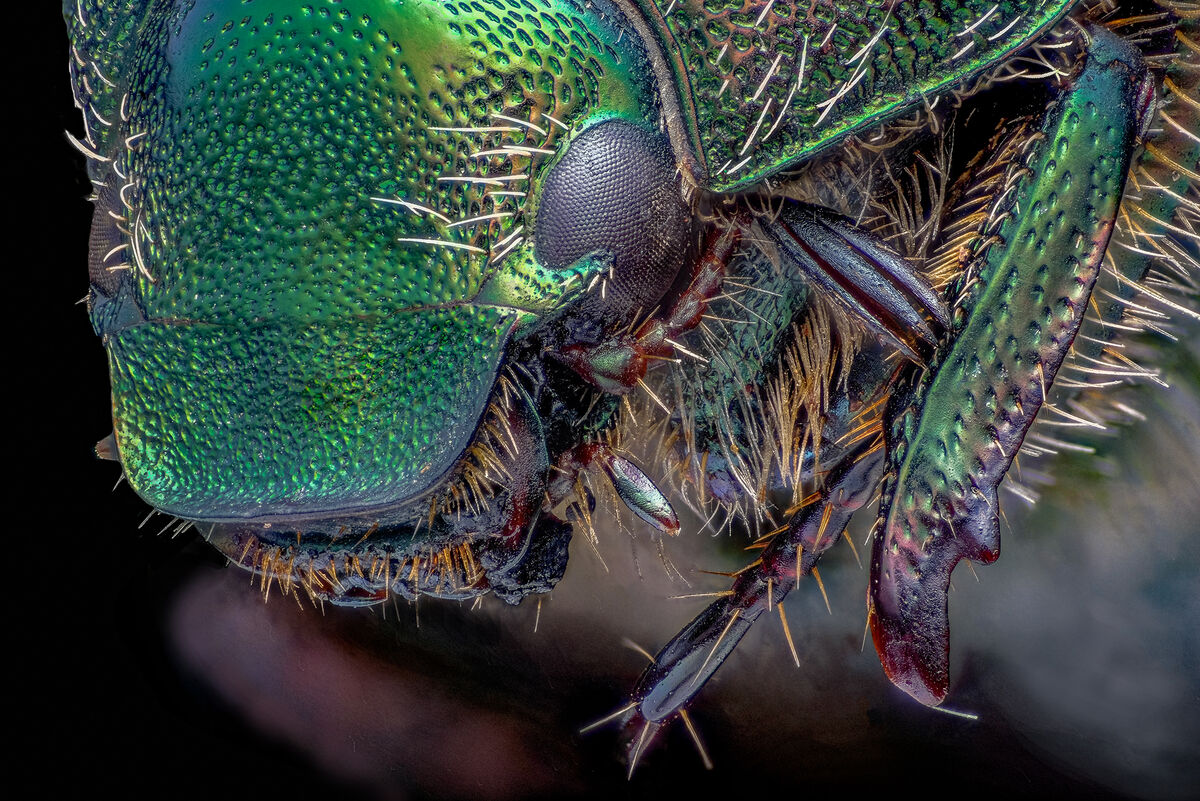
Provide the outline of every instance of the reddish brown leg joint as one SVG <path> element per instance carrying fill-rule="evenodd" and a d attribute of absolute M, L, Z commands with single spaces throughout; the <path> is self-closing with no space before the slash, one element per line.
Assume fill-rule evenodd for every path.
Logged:
<path fill-rule="evenodd" d="M 633 333 L 619 334 L 607 341 L 595 346 L 573 345 L 563 349 L 560 357 L 585 380 L 604 391 L 616 394 L 626 394 L 641 382 L 651 360 L 676 357 L 673 339 L 698 326 L 710 300 L 719 293 L 726 274 L 726 267 L 742 236 L 741 226 L 736 223 L 709 237 L 703 256 L 695 261 L 691 282 L 676 300 L 666 315 L 649 318 Z"/>

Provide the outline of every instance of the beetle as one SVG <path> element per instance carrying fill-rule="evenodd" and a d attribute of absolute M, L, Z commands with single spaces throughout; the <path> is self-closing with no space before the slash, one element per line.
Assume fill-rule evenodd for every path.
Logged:
<path fill-rule="evenodd" d="M 1136 137 L 1147 132 L 1155 97 L 1139 56 L 1097 27 L 1084 36 L 1055 109 L 1000 131 L 996 157 L 971 166 L 958 202 L 994 201 L 993 217 L 979 219 L 948 202 L 939 246 L 960 245 L 921 266 L 817 200 L 782 199 L 775 191 L 780 172 L 805 165 L 816 174 L 835 144 L 920 108 L 932 97 L 968 85 L 1062 19 L 1073 3 L 1035 3 L 1012 15 L 997 4 L 948 3 L 932 18 L 897 3 L 862 9 L 815 3 L 808 13 L 771 3 L 713 10 L 696 2 L 658 6 L 619 2 L 295 6 L 290 3 L 226 4 L 65 3 L 73 41 L 73 83 L 90 132 L 81 143 L 98 196 L 92 231 L 90 314 L 110 356 L 115 432 L 98 450 L 120 461 L 129 484 L 159 510 L 193 522 L 227 557 L 287 591 L 350 606 L 424 594 L 463 599 L 488 591 L 514 603 L 561 578 L 572 526 L 587 528 L 600 479 L 659 536 L 680 528 L 666 495 L 622 450 L 622 437 L 646 424 L 667 431 L 658 456 L 698 506 L 731 507 L 764 528 L 763 556 L 659 654 L 620 715 L 633 725 L 632 768 L 660 723 L 677 717 L 761 611 L 776 610 L 886 475 L 883 523 L 874 545 L 870 606 L 873 635 L 888 675 L 921 702 L 940 704 L 948 688 L 945 582 L 958 559 L 997 557 L 995 491 L 1066 356 L 1101 262 Z M 1079 234 L 1034 238 L 1079 270 L 1061 278 L 1065 313 L 1035 332 L 1031 316 L 994 318 L 1015 305 L 993 277 L 1020 254 L 1001 228 L 1031 208 L 1058 205 Z M 1031 164 L 1048 157 L 1025 140 L 1097 143 L 1081 159 L 1105 162 L 1093 191 L 1107 205 L 1068 204 Z M 1192 120 L 1185 102 L 1158 165 L 1182 169 L 1164 196 L 1189 197 Z M 1078 138 L 1055 133 L 1076 111 L 1103 102 L 1114 111 Z M 999 365 L 964 404 L 953 365 Z M 1051 292 L 1043 276 L 1015 276 L 1008 293 Z M 1097 349 L 1092 373 L 1138 373 Z M 1153 211 L 1168 235 L 1183 201 Z M 949 425 L 965 436 L 954 453 L 943 436 Z M 1011 363 L 992 353 L 1013 339 Z M 1130 292 L 1147 265 L 1123 277 Z M 715 336 L 705 319 L 733 329 Z"/>

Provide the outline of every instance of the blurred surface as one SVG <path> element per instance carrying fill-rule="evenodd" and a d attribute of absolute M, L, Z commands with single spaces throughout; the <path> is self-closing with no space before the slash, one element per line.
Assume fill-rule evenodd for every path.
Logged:
<path fill-rule="evenodd" d="M 1200 785 L 1200 335 L 1193 326 L 1160 362 L 1173 389 L 1137 388 L 1130 397 L 1148 419 L 1102 442 L 1100 456 L 1052 465 L 1056 483 L 1033 510 L 1004 493 L 1003 555 L 994 566 L 956 571 L 951 599 L 953 685 L 947 707 L 980 715 L 976 722 L 921 708 L 887 683 L 869 646 L 862 650 L 866 577 L 847 545 L 838 545 L 821 564 L 832 615 L 811 582 L 786 603 L 802 666 L 793 665 L 777 621 L 764 617 L 697 700 L 692 713 L 717 767 L 707 774 L 683 728 L 673 725 L 628 783 L 612 728 L 580 736 L 577 730 L 622 704 L 645 661 L 624 639 L 654 651 L 705 604 L 669 596 L 723 589 L 723 580 L 694 570 L 727 570 L 745 564 L 737 543 L 685 531 L 668 552 L 693 586 L 669 582 L 647 538 L 608 529 L 600 546 L 608 572 L 582 540 L 574 542 L 567 576 L 550 597 L 511 608 L 487 598 L 479 609 L 430 601 L 378 610 L 317 610 L 260 590 L 195 538 L 157 536 L 166 519 L 153 518 L 125 486 L 110 493 L 118 468 L 95 460 L 91 445 L 110 431 L 104 357 L 77 301 L 86 291 L 87 186 L 81 161 L 61 132 L 77 129 L 66 79 L 66 41 L 53 7 L 36 19 L 19 154 L 17 251 L 10 259 L 22 318 L 10 338 L 18 375 L 9 385 L 22 408 L 8 418 L 16 438 L 12 569 L 23 580 L 8 594 L 18 672 L 7 706 L 22 743 L 13 762 L 49 796 L 116 791 L 128 796 L 449 798 L 632 797 L 750 793 L 781 785 L 804 791 L 916 789 L 927 795 L 1196 798 Z M 864 554 L 861 520 L 854 540 Z"/>

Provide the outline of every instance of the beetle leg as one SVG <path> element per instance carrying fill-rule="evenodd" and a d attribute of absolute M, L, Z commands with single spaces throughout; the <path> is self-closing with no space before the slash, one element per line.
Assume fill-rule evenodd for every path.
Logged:
<path fill-rule="evenodd" d="M 637 682 L 627 719 L 627 731 L 639 730 L 647 723 L 652 729 L 680 713 L 729 655 L 757 618 L 782 601 L 805 574 L 810 574 L 824 552 L 839 539 L 851 515 L 872 497 L 884 465 L 882 443 L 877 437 L 848 449 L 829 473 L 815 500 L 801 507 L 792 518 L 786 531 L 772 539 L 751 568 L 740 572 L 729 592 L 708 606 L 658 653 Z M 647 744 L 639 740 L 630 746 L 630 759 L 634 764 Z"/>
<path fill-rule="evenodd" d="M 769 217 L 759 216 L 759 223 L 769 238 L 800 273 L 817 285 L 911 360 L 922 363 L 920 353 L 931 348 L 941 330 L 948 326 L 949 318 L 943 301 L 923 277 L 904 259 L 895 254 L 874 236 L 854 226 L 852 222 L 821 207 L 801 202 L 787 202 L 779 214 Z"/>
<path fill-rule="evenodd" d="M 1133 48 L 1103 29 L 1090 28 L 1086 65 L 1044 115 L 1040 134 L 1029 138 L 1024 151 L 1011 165 L 1007 191 L 980 230 L 979 244 L 965 275 L 954 333 L 935 354 L 934 364 L 909 395 L 890 412 L 889 465 L 873 552 L 868 607 L 872 635 L 885 670 L 893 682 L 923 703 L 934 705 L 944 700 L 949 683 L 947 593 L 951 571 L 961 558 L 987 563 L 999 557 L 997 490 L 1075 337 L 1104 255 L 1142 120 L 1153 104 L 1153 89 L 1139 55 Z"/>
<path fill-rule="evenodd" d="M 711 238 L 702 257 L 697 260 L 689 286 L 677 297 L 666 316 L 649 318 L 635 332 L 617 336 L 598 345 L 569 345 L 556 355 L 588 382 L 607 392 L 625 394 L 640 384 L 652 360 L 675 357 L 674 339 L 696 327 L 700 322 L 710 299 L 719 293 L 728 263 L 741 239 L 741 228 L 735 225 L 727 228 Z"/>
<path fill-rule="evenodd" d="M 555 475 L 550 482 L 548 507 L 552 509 L 574 495 L 574 487 L 579 473 L 594 467 L 600 468 L 623 503 L 640 518 L 659 532 L 674 536 L 679 532 L 679 519 L 664 494 L 638 466 L 618 454 L 609 446 L 599 443 L 585 443 L 564 454 L 555 465 Z"/>

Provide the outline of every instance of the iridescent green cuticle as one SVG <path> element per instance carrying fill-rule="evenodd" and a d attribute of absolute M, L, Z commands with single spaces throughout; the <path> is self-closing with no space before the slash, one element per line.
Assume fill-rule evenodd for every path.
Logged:
<path fill-rule="evenodd" d="M 954 86 L 998 61 L 1054 24 L 1074 3 L 1069 0 L 1016 1 L 960 0 L 881 2 L 762 3 L 755 0 L 638 0 L 650 15 L 664 18 L 672 41 L 663 47 L 674 54 L 680 91 L 688 83 L 695 102 L 696 127 L 712 188 L 726 191 L 747 188 L 847 134 L 908 111 L 945 88 Z"/>
<path fill-rule="evenodd" d="M 1048 111 L 1040 128 L 1009 132 L 1014 152 L 1005 177 L 1005 191 L 982 226 L 967 268 L 948 291 L 959 299 L 954 323 L 921 380 L 895 409 L 887 444 L 891 475 L 885 480 L 873 556 L 869 618 L 877 650 L 890 679 L 925 704 L 940 704 L 949 689 L 947 590 L 952 569 L 963 558 L 989 563 L 1000 556 L 997 491 L 1079 330 L 1114 226 L 1136 140 L 1146 109 L 1147 74 L 1139 52 L 1106 30 L 1091 27 L 1086 60 Z"/>
<path fill-rule="evenodd" d="M 1015 182 L 1002 223 L 986 246 L 983 262 L 960 279 L 966 285 L 955 328 L 935 360 L 933 376 L 917 401 L 918 415 L 903 418 L 905 453 L 898 460 L 897 484 L 919 490 L 912 509 L 893 509 L 897 521 L 909 513 L 941 519 L 933 501 L 971 509 L 987 500 L 976 499 L 974 487 L 988 484 L 992 473 L 1003 474 L 1029 423 L 1041 402 L 1041 386 L 1050 384 L 1083 316 L 1105 250 L 1126 177 L 1136 129 L 1136 81 L 1127 77 L 1131 69 L 1118 62 L 1111 66 L 1089 67 L 1076 87 L 1065 93 L 1048 117 L 1054 126 L 1033 137 L 1023 162 L 1028 169 Z M 944 533 L 939 527 L 902 527 L 917 542 Z M 1010 398 L 1017 404 L 996 405 Z"/>
<path fill-rule="evenodd" d="M 637 45 L 608 17 L 560 0 L 467 2 L 370 0 L 340 3 L 257 0 L 169 4 L 106 0 L 68 1 L 66 11 L 85 80 L 75 82 L 89 111 L 120 123 L 121 135 L 95 137 L 102 159 L 90 166 L 107 206 L 94 226 L 93 242 L 113 225 L 103 216 L 112 210 L 129 241 L 122 275 L 100 270 L 91 313 L 109 348 L 118 449 L 131 485 L 154 505 L 183 516 L 218 518 L 357 508 L 407 498 L 436 482 L 462 454 L 492 388 L 511 329 L 564 302 L 567 275 L 542 271 L 522 244 L 536 213 L 538 179 L 577 130 L 596 119 L 620 116 L 653 126 L 658 105 Z"/>

